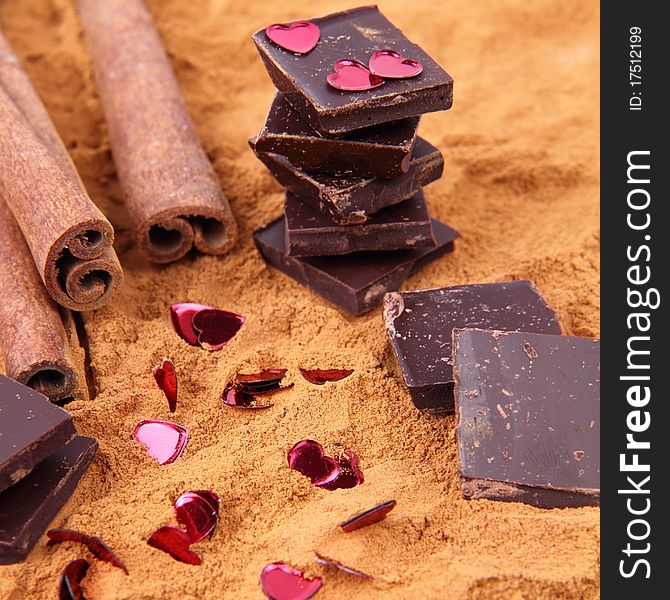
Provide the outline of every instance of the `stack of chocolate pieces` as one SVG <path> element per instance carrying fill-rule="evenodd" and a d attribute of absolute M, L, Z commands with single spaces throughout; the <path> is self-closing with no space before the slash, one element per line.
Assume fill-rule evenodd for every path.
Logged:
<path fill-rule="evenodd" d="M 49 524 L 74 491 L 79 480 L 94 459 L 98 446 L 95 439 L 78 435 L 69 413 L 49 401 L 45 395 L 0 374 L 0 564 L 10 564 L 23 560 L 47 528 Z"/>
<path fill-rule="evenodd" d="M 386 292 L 396 290 L 419 267 L 453 249 L 456 231 L 430 217 L 422 188 L 442 176 L 444 159 L 438 149 L 416 134 L 421 114 L 451 108 L 453 79 L 420 48 L 410 41 L 372 5 L 306 21 L 270 26 L 253 34 L 253 40 L 278 91 L 259 135 L 249 141 L 252 149 L 286 190 L 284 215 L 255 233 L 256 245 L 269 263 L 353 314 L 360 314 L 378 305 Z"/>
<path fill-rule="evenodd" d="M 464 498 L 522 502 L 546 509 L 598 505 L 600 492 L 600 340 L 563 336 L 557 315 L 548 305 L 532 281 L 519 281 L 447 287 L 387 294 L 384 300 L 384 323 L 401 374 L 417 409 L 435 413 L 456 412 L 456 428 L 462 489 Z"/>

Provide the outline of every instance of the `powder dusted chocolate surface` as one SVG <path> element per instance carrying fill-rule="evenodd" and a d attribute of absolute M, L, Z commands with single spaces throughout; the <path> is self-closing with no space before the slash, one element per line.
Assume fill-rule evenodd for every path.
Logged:
<path fill-rule="evenodd" d="M 125 270 L 125 284 L 112 303 L 86 319 L 98 392 L 95 400 L 70 403 L 79 432 L 100 439 L 99 455 L 53 524 L 101 536 L 128 566 L 130 576 L 96 560 L 83 583 L 92 600 L 132 598 L 196 599 L 214 590 L 222 600 L 262 598 L 257 578 L 265 563 L 281 559 L 325 580 L 317 599 L 594 600 L 598 597 L 599 510 L 595 508 L 544 510 L 517 504 L 462 499 L 453 418 L 430 416 L 416 410 L 395 370 L 378 308 L 363 317 L 349 317 L 290 279 L 265 265 L 254 249 L 251 232 L 281 214 L 284 193 L 247 147 L 247 139 L 259 131 L 273 96 L 273 88 L 249 36 L 269 23 L 327 14 L 350 6 L 337 1 L 234 3 L 217 0 L 150 0 L 148 4 L 171 58 L 193 119 L 240 225 L 240 242 L 226 258 L 200 257 L 166 267 L 150 266 L 131 248 L 128 219 L 123 206 L 89 64 L 70 0 L 1 0 L 0 24 L 26 66 L 96 202 L 117 228 L 117 248 Z M 570 335 L 598 337 L 598 10 L 592 2 L 564 1 L 483 0 L 436 9 L 429 4 L 389 0 L 381 3 L 382 12 L 451 73 L 456 81 L 453 109 L 424 116 L 419 132 L 445 154 L 445 176 L 425 190 L 431 215 L 461 232 L 456 251 L 424 268 L 402 287 L 408 289 L 533 278 Z M 213 538 L 194 547 L 204 560 L 200 567 L 183 565 L 145 544 L 157 527 L 174 524 L 172 502 L 182 491 L 215 488 L 226 508 Z M 331 453 L 350 446 L 360 455 L 365 484 L 333 493 L 315 488 L 286 466 L 286 452 L 300 439 L 317 439 Z M 172 332 L 167 307 L 177 301 L 201 302 L 244 314 L 248 320 L 233 342 L 216 354 L 188 346 Z M 60 569 L 83 551 L 69 543 L 47 550 L 44 538 L 25 563 L 1 569 L 0 598 L 53 597 Z M 296 385 L 273 398 L 274 408 L 252 413 L 222 409 L 218 396 L 234 373 L 279 366 L 291 369 L 284 382 Z M 161 469 L 129 436 L 143 418 L 169 419 L 190 428 L 190 442 L 180 461 Z M 176 363 L 181 397 L 172 416 L 149 371 L 165 355 Z M 392 497 L 399 503 L 384 521 L 348 535 L 338 530 L 341 521 Z M 354 368 L 353 375 L 338 383 L 314 387 L 299 377 L 298 368 Z M 368 582 L 315 564 L 314 551 L 377 577 Z"/>

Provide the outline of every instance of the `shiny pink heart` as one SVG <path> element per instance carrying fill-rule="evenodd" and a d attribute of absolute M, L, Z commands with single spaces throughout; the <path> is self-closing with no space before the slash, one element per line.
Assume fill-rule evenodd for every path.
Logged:
<path fill-rule="evenodd" d="M 327 74 L 327 82 L 334 88 L 345 91 L 362 91 L 376 88 L 384 83 L 383 79 L 371 73 L 367 66 L 359 61 L 352 59 L 343 59 L 335 62 L 333 66 L 333 73 Z"/>
<path fill-rule="evenodd" d="M 320 28 L 311 22 L 298 22 L 290 24 L 273 24 L 268 26 L 265 31 L 269 39 L 279 46 L 293 52 L 301 54 L 305 54 L 309 52 L 315 47 L 319 40 L 320 36 Z"/>
<path fill-rule="evenodd" d="M 313 485 L 324 486 L 330 484 L 340 476 L 340 467 L 336 460 L 325 455 L 323 447 L 317 442 L 313 440 L 302 440 L 293 446 L 288 455 L 288 464 L 290 468 L 309 478 Z"/>
<path fill-rule="evenodd" d="M 188 439 L 188 430 L 179 425 L 168 421 L 158 420 L 142 420 L 137 425 L 133 433 L 133 437 L 140 443 L 146 447 L 148 453 L 162 465 L 172 463 L 178 459 L 182 454 L 186 446 Z"/>
<path fill-rule="evenodd" d="M 418 76 L 423 70 L 423 65 L 419 62 L 404 58 L 403 55 L 393 50 L 387 49 L 376 51 L 369 60 L 369 69 L 374 75 L 385 78 L 408 78 Z"/>
<path fill-rule="evenodd" d="M 214 530 L 219 520 L 218 511 L 218 497 L 215 504 L 212 503 L 211 497 L 207 498 L 199 492 L 195 491 L 193 492 L 187 492 L 178 497 L 174 504 L 176 516 L 178 523 L 183 526 L 190 538 L 191 544 L 195 544 L 214 532 Z"/>
<path fill-rule="evenodd" d="M 292 567 L 286 563 L 278 562 L 266 565 L 261 572 L 260 580 L 262 589 L 267 598 L 271 600 L 307 600 L 316 594 L 322 585 L 322 580 L 318 577 L 311 579 L 305 578 L 302 572 Z"/>

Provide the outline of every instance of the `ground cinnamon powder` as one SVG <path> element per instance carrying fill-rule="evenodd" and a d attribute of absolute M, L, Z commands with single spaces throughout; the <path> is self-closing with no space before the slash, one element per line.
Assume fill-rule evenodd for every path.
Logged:
<path fill-rule="evenodd" d="M 189 108 L 241 228 L 238 247 L 224 258 L 196 257 L 165 267 L 147 264 L 133 248 L 90 67 L 74 9 L 70 0 L 0 0 L 0 22 L 43 98 L 95 201 L 116 226 L 118 251 L 126 273 L 125 286 L 110 305 L 85 317 L 98 396 L 69 404 L 79 430 L 101 442 L 97 460 L 54 524 L 101 536 L 127 565 L 131 576 L 96 560 L 84 582 L 91 600 L 142 599 L 261 598 L 257 575 L 268 561 L 284 560 L 326 581 L 317 598 L 517 600 L 595 599 L 599 594 L 599 511 L 595 509 L 542 510 L 517 504 L 462 500 L 458 481 L 453 417 L 435 417 L 416 412 L 394 369 L 378 309 L 363 317 L 351 318 L 263 263 L 252 244 L 251 231 L 282 212 L 281 189 L 248 149 L 246 139 L 257 132 L 272 99 L 272 87 L 249 38 L 263 24 L 329 13 L 353 4 L 334 1 L 237 3 L 220 0 L 153 0 L 148 3 L 175 68 Z M 591 337 L 599 334 L 598 93 L 598 6 L 573 0 L 445 2 L 440 4 L 381 0 L 381 10 L 455 76 L 454 109 L 424 117 L 420 132 L 446 154 L 445 177 L 426 190 L 432 214 L 462 232 L 455 254 L 438 260 L 410 279 L 404 289 L 532 277 L 560 315 L 566 333 Z M 204 558 L 201 567 L 185 565 L 146 545 L 147 537 L 161 525 L 175 524 L 171 503 L 184 490 L 212 487 L 222 498 L 221 523 L 213 539 L 193 547 Z M 317 489 L 286 466 L 286 451 L 303 437 L 317 439 L 332 453 L 346 446 L 357 450 L 367 481 L 355 489 L 332 492 Z M 216 354 L 188 346 L 175 335 L 169 323 L 168 304 L 189 299 L 242 313 L 249 319 L 232 344 Z M 87 550 L 70 543 L 47 549 L 43 539 L 24 564 L 0 568 L 0 598 L 53 598 L 61 567 Z M 223 408 L 218 397 L 233 372 L 285 366 L 295 387 L 275 395 L 272 410 L 249 412 Z M 191 437 L 183 458 L 161 468 L 129 436 L 142 418 L 168 418 L 188 427 Z M 177 412 L 171 416 L 149 370 L 164 355 L 175 361 L 181 386 Z M 344 535 L 336 525 L 356 512 L 393 497 L 399 504 L 383 523 Z M 299 377 L 298 368 L 355 368 L 354 374 L 339 383 L 314 387 Z M 376 577 L 368 582 L 314 563 L 314 551 Z"/>

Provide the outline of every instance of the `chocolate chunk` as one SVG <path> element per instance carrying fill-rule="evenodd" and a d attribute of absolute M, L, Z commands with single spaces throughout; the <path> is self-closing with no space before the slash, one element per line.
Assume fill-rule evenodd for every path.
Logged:
<path fill-rule="evenodd" d="M 35 465 L 60 448 L 77 434 L 70 414 L 66 411 L 50 402 L 46 396 L 12 379 L 0 375 L 0 492 L 17 482 L 31 471 Z"/>
<path fill-rule="evenodd" d="M 321 134 L 340 135 L 357 129 L 436 111 L 449 109 L 452 104 L 453 79 L 429 56 L 418 46 L 412 43 L 373 6 L 367 6 L 336 13 L 320 18 L 311 19 L 321 30 L 320 40 L 314 49 L 303 55 L 297 55 L 273 43 L 262 29 L 253 34 L 252 39 L 276 88 L 285 95 L 287 101 Z M 366 64 L 375 51 L 389 49 L 400 53 L 405 58 L 423 63 L 423 72 L 416 76 L 403 79 L 387 79 L 381 86 L 365 91 L 341 91 L 330 86 L 326 78 L 333 70 L 334 62 L 344 59 L 355 59 Z"/>
<path fill-rule="evenodd" d="M 600 341 L 591 339 L 529 333 L 489 331 L 467 329 L 454 331 L 453 343 L 458 445 L 464 496 L 469 499 L 482 498 L 507 501 L 519 501 L 545 508 L 599 505 L 600 482 Z"/>
<path fill-rule="evenodd" d="M 288 254 L 292 256 L 321 256 L 345 254 L 361 251 L 376 251 L 421 248 L 431 248 L 435 246 L 430 216 L 422 192 L 417 192 L 413 198 L 382 210 L 365 223 L 360 225 L 346 226 L 336 224 L 325 215 L 297 199 L 294 195 L 287 193 L 285 204 L 285 218 Z"/>
<path fill-rule="evenodd" d="M 343 256 L 300 258 L 291 257 L 286 254 L 286 241 L 284 216 L 254 233 L 256 243 L 261 253 L 271 265 L 352 314 L 359 315 L 375 307 L 387 291 L 397 289 L 407 278 L 429 262 L 453 250 L 453 242 L 458 235 L 454 230 L 435 220 L 431 223 L 437 244 L 434 248 L 385 252 L 360 253 Z"/>
<path fill-rule="evenodd" d="M 302 201 L 332 218 L 337 224 L 348 225 L 364 223 L 369 217 L 384 208 L 408 199 L 415 195 L 424 186 L 440 178 L 442 174 L 444 165 L 443 157 L 438 149 L 418 136 L 413 152 L 409 170 L 404 174 L 388 181 L 376 178 L 336 177 L 319 174 L 310 174 L 295 167 L 286 159 L 276 154 L 256 152 L 254 137 L 248 143 L 281 184 Z"/>
<path fill-rule="evenodd" d="M 502 283 L 467 285 L 388 294 L 384 299 L 384 318 L 387 334 L 399 364 L 400 370 L 416 408 L 430 412 L 450 412 L 454 410 L 452 359 L 452 329 L 466 327 L 555 334 L 561 333 L 557 316 L 540 294 L 533 282 L 522 280 Z"/>
<path fill-rule="evenodd" d="M 265 123 L 257 138 L 256 147 L 258 151 L 274 153 L 286 158 L 296 167 L 304 170 L 332 175 L 366 177 L 392 178 L 403 174 L 409 169 L 411 154 L 415 141 L 419 118 L 415 117 L 360 130 L 341 138 L 330 138 L 321 136 L 294 110 L 281 94 L 276 93 Z"/>
<path fill-rule="evenodd" d="M 0 564 L 11 564 L 24 560 L 59 511 L 73 493 L 80 479 L 94 459 L 98 446 L 95 439 L 77 435 L 62 448 L 45 459 L 18 483 L 0 493 Z"/>

